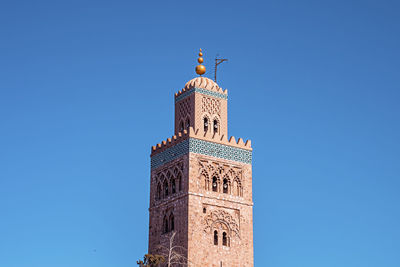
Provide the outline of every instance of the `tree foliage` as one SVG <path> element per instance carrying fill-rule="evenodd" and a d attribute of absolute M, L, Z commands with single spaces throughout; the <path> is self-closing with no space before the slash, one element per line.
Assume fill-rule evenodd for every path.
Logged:
<path fill-rule="evenodd" d="M 145 255 L 143 260 L 137 261 L 137 264 L 141 267 L 158 267 L 162 264 L 167 267 L 178 266 L 182 266 L 182 267 L 191 265 L 187 258 L 184 256 L 186 249 L 181 246 L 174 245 L 174 239 L 177 232 L 173 232 L 169 240 L 168 246 L 158 246 L 158 249 L 161 255 L 157 255 L 147 254 Z"/>
<path fill-rule="evenodd" d="M 141 267 L 157 267 L 161 264 L 165 262 L 165 258 L 161 255 L 159 255 L 145 254 L 143 260 L 141 260 L 137 261 L 137 264 Z"/>

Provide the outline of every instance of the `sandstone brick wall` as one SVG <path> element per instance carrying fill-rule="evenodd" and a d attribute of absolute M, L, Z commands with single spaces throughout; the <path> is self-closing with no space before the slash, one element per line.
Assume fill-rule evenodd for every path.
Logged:
<path fill-rule="evenodd" d="M 181 124 L 183 121 L 184 129 L 188 129 L 187 121 L 189 118 L 190 124 L 194 129 L 203 129 L 203 122 L 205 117 L 209 118 L 209 123 L 210 123 L 208 131 L 213 134 L 213 121 L 216 120 L 218 121 L 218 134 L 219 136 L 223 135 L 227 136 L 227 100 L 205 95 L 198 93 L 193 93 L 193 94 L 175 103 L 175 134 L 179 133 L 181 129 Z"/>
<path fill-rule="evenodd" d="M 217 97 L 206 96 L 199 93 L 194 93 L 195 102 L 194 100 L 195 106 L 195 110 L 194 115 L 195 113 L 194 128 L 197 129 L 203 129 L 203 123 L 204 117 L 210 118 L 209 119 L 210 124 L 209 128 L 209 132 L 213 132 L 213 126 L 212 124 L 215 118 L 218 121 L 219 127 L 218 135 L 227 135 L 227 100 L 216 98 Z"/>
<path fill-rule="evenodd" d="M 253 244 L 252 197 L 251 165 L 247 164 L 239 164 L 235 162 L 223 160 L 216 158 L 190 153 L 189 160 L 189 198 L 188 255 L 190 261 L 196 266 L 210 266 L 220 267 L 222 261 L 222 266 L 236 267 L 253 266 Z M 205 162 L 217 169 L 222 170 L 221 176 L 225 175 L 224 171 L 228 171 L 232 168 L 243 171 L 242 175 L 243 197 L 234 195 L 231 190 L 231 193 L 215 192 L 211 190 L 205 190 L 204 176 L 201 175 L 201 170 L 204 169 Z M 229 242 L 227 246 L 222 245 L 222 234 L 223 230 L 227 232 Z M 213 232 L 218 230 L 218 245 L 214 245 L 214 237 Z"/>
<path fill-rule="evenodd" d="M 151 171 L 150 201 L 149 216 L 149 253 L 157 254 L 161 253 L 159 246 L 167 246 L 172 232 L 163 233 L 163 219 L 166 214 L 170 214 L 171 211 L 174 216 L 174 230 L 176 231 L 175 244 L 187 249 L 188 209 L 188 196 L 187 192 L 188 184 L 188 155 L 186 155 L 156 169 Z M 157 199 L 157 178 L 164 174 L 165 178 L 167 172 L 172 170 L 172 175 L 175 168 L 182 164 L 183 173 L 182 178 L 182 186 L 181 191 L 178 187 L 175 194 L 171 192 L 168 196 L 161 199 Z"/>

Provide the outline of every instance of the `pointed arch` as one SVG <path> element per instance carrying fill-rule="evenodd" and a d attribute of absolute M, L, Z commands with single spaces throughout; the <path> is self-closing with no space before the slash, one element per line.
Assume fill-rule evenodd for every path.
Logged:
<path fill-rule="evenodd" d="M 220 120 L 218 116 L 214 116 L 213 118 L 212 125 L 212 133 L 220 133 Z"/>
<path fill-rule="evenodd" d="M 185 125 L 186 127 L 184 128 L 188 130 L 191 125 L 190 115 L 187 115 L 185 119 Z"/>
<path fill-rule="evenodd" d="M 169 231 L 168 220 L 167 216 L 165 215 L 163 219 L 163 233 L 167 233 Z"/>
<path fill-rule="evenodd" d="M 174 216 L 172 212 L 171 213 L 169 217 L 169 231 L 174 231 L 175 229 L 175 227 Z"/>
<path fill-rule="evenodd" d="M 171 194 L 175 194 L 176 192 L 176 181 L 175 177 L 172 177 L 171 180 Z"/>
<path fill-rule="evenodd" d="M 169 195 L 169 184 L 168 179 L 164 179 L 163 186 L 163 196 L 166 197 Z"/>
<path fill-rule="evenodd" d="M 177 179 L 177 191 L 179 191 L 179 192 L 183 190 L 183 176 L 181 171 L 179 170 L 177 174 L 176 181 Z"/>
<path fill-rule="evenodd" d="M 234 195 L 239 196 L 243 196 L 243 189 L 242 185 L 241 180 L 237 175 L 234 179 L 233 187 L 234 193 Z"/>
<path fill-rule="evenodd" d="M 223 179 L 222 190 L 223 193 L 228 194 L 230 193 L 230 180 L 229 182 L 228 177 L 225 176 Z"/>
<path fill-rule="evenodd" d="M 220 180 L 219 176 L 217 172 L 215 172 L 212 176 L 212 183 L 211 188 L 212 186 L 212 191 L 217 192 L 221 191 L 219 190 L 220 184 Z"/>
<path fill-rule="evenodd" d="M 216 230 L 215 229 L 213 237 L 214 242 L 215 243 L 213 244 L 218 246 L 218 231 Z"/>
<path fill-rule="evenodd" d="M 222 237 L 222 245 L 224 246 L 228 246 L 228 237 L 226 232 L 224 230 Z"/>
<path fill-rule="evenodd" d="M 204 183 L 204 189 L 208 191 L 210 190 L 210 181 L 208 173 L 204 168 L 201 172 L 201 176 L 200 174 L 201 179 Z"/>
<path fill-rule="evenodd" d="M 179 127 L 178 125 L 179 129 L 178 127 L 179 131 L 177 132 L 183 132 L 184 128 L 185 130 L 184 126 L 184 122 L 182 119 L 179 123 Z"/>
<path fill-rule="evenodd" d="M 203 117 L 202 121 L 203 123 L 203 129 L 204 133 L 207 133 L 210 127 L 210 119 L 208 115 L 206 114 L 204 114 Z"/>
<path fill-rule="evenodd" d="M 157 183 L 156 196 L 156 200 L 160 200 L 162 197 L 162 188 L 161 183 L 159 180 Z"/>
<path fill-rule="evenodd" d="M 173 173 L 176 177 L 178 175 L 179 171 L 179 170 L 178 166 L 175 166 L 173 170 Z"/>

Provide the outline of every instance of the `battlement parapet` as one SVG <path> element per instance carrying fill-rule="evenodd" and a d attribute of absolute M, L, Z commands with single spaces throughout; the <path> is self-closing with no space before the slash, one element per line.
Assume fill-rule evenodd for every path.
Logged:
<path fill-rule="evenodd" d="M 194 130 L 193 127 L 189 127 L 189 129 L 184 131 L 165 140 L 155 146 L 152 146 L 151 151 L 151 156 L 159 153 L 164 151 L 169 148 L 189 138 L 193 138 L 229 146 L 247 150 L 252 151 L 251 140 L 246 140 L 246 143 L 241 137 L 236 141 L 235 137 L 231 136 L 228 140 L 228 137 L 224 135 L 212 134 L 208 132 L 205 135 L 200 129 Z"/>

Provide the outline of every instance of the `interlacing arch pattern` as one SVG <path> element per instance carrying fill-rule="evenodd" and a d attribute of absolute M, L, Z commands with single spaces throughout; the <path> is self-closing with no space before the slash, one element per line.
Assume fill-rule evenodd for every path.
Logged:
<path fill-rule="evenodd" d="M 222 165 L 218 163 L 199 160 L 200 165 L 199 176 L 201 180 L 201 184 L 204 185 L 203 189 L 207 191 L 211 191 L 243 197 L 243 172 L 241 168 L 233 166 L 225 165 L 227 164 Z"/>
<path fill-rule="evenodd" d="M 190 115 L 188 114 L 185 119 L 185 125 L 186 129 L 190 129 L 189 128 L 191 125 L 190 119 Z"/>
<path fill-rule="evenodd" d="M 163 234 L 168 233 L 175 230 L 175 221 L 174 214 L 172 209 L 168 210 L 167 209 L 164 213 L 163 221 L 162 226 L 162 231 L 161 231 Z"/>
<path fill-rule="evenodd" d="M 179 102 L 178 104 L 177 111 L 178 109 L 179 127 L 179 131 L 183 130 L 189 127 L 187 121 L 188 123 L 188 118 L 190 118 L 190 97 Z M 183 129 L 181 129 L 182 127 Z"/>
<path fill-rule="evenodd" d="M 183 162 L 178 162 L 178 163 L 171 165 L 157 173 L 156 178 L 156 191 L 155 200 L 162 200 L 183 190 Z"/>
<path fill-rule="evenodd" d="M 203 218 L 202 224 L 205 225 L 204 232 L 212 237 L 214 245 L 230 246 L 230 242 L 231 238 L 236 237 L 240 239 L 240 229 L 238 223 L 232 215 L 225 211 L 221 210 L 213 210 Z"/>
<path fill-rule="evenodd" d="M 202 111 L 203 113 L 207 113 L 211 115 L 218 114 L 216 115 L 221 116 L 221 105 L 220 100 L 208 97 L 203 97 L 202 100 Z"/>

